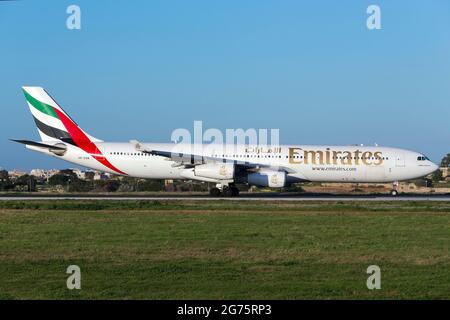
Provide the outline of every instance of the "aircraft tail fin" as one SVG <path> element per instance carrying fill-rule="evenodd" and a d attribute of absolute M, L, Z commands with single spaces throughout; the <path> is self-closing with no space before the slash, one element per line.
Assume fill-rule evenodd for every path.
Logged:
<path fill-rule="evenodd" d="M 37 129 L 42 141 L 60 141 L 76 145 L 102 141 L 91 136 L 84 132 L 42 87 L 22 87 L 26 100 L 34 119 Z"/>

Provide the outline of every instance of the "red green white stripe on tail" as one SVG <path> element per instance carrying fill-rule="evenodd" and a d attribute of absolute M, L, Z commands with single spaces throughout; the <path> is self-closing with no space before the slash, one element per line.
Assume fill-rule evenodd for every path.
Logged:
<path fill-rule="evenodd" d="M 106 157 L 102 153 L 95 143 L 103 141 L 89 135 L 83 131 L 55 101 L 42 87 L 22 87 L 27 102 L 36 124 L 40 137 L 43 142 L 54 142 L 56 141 L 71 144 L 83 150 L 104 166 L 117 173 L 126 175 L 126 173 L 112 165 Z"/>

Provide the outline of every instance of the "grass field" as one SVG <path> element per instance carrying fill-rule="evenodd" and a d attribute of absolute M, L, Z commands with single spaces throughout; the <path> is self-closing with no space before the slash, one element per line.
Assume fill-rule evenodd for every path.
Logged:
<path fill-rule="evenodd" d="M 0 201 L 0 299 L 270 299 L 450 299 L 450 203 L 424 202 L 338 202 L 276 203 L 219 201 L 215 202 L 173 201 L 38 201 Z M 67 290 L 65 269 L 72 264 L 80 265 L 82 290 Z M 381 290 L 368 290 L 366 286 L 366 268 L 374 264 L 381 268 Z"/>

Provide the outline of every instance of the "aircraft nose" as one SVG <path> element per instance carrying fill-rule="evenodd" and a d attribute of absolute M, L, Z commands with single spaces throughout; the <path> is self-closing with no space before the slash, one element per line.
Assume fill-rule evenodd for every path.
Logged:
<path fill-rule="evenodd" d="M 430 173 L 432 173 L 439 169 L 439 165 L 436 164 L 432 162 L 431 163 Z"/>

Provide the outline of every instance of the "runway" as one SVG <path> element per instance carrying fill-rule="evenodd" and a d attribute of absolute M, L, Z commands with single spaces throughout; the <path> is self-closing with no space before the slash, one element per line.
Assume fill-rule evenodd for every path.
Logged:
<path fill-rule="evenodd" d="M 34 196 L 0 196 L 0 201 L 22 201 L 45 200 L 86 200 L 109 201 L 264 201 L 268 202 L 291 201 L 317 201 L 321 202 L 340 201 L 387 201 L 391 202 L 396 201 L 429 201 L 450 202 L 450 195 L 400 195 L 396 197 L 380 195 L 316 195 L 286 195 L 266 194 L 260 195 L 246 194 L 238 197 L 212 197 L 199 195 L 195 196 L 185 195 L 187 196 L 167 196 L 163 195 L 153 196 L 102 196 L 74 195 L 42 196 L 38 195 Z"/>

